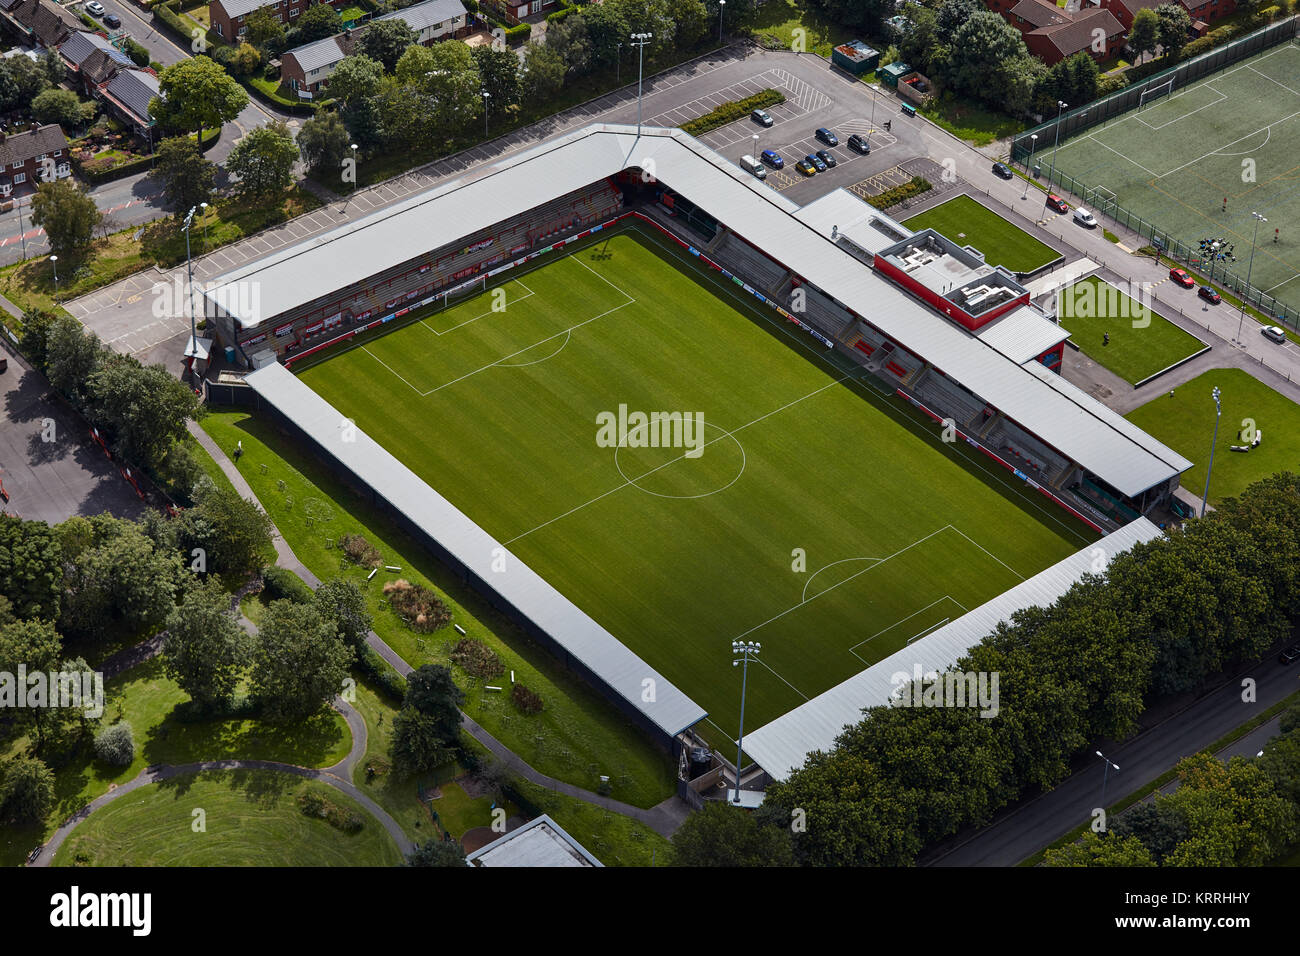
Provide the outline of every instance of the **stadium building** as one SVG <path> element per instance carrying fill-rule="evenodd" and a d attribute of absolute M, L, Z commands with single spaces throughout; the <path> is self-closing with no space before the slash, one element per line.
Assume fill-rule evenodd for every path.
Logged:
<path fill-rule="evenodd" d="M 801 208 L 678 130 L 593 125 L 531 148 L 221 276 L 202 293 L 209 330 L 247 369 L 252 398 L 344 471 L 447 564 L 680 755 L 685 751 L 683 735 L 706 712 L 530 569 L 503 576 L 492 573 L 493 556 L 507 551 L 368 435 L 341 435 L 342 415 L 292 374 L 293 367 L 352 338 L 459 296 L 475 294 L 519 268 L 611 227 L 633 220 L 664 235 L 876 381 L 881 388 L 908 401 L 1096 530 L 1138 540 L 1122 528 L 1168 499 L 1191 463 L 1059 376 L 1066 332 L 1035 309 L 1015 274 L 932 230 L 913 232 L 841 188 Z M 783 773 L 800 737 L 782 732 L 769 770 Z"/>

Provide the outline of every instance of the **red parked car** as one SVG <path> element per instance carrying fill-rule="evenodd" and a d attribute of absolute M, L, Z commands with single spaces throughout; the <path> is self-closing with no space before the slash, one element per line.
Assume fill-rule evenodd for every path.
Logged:
<path fill-rule="evenodd" d="M 1063 214 L 1068 211 L 1068 206 L 1064 200 L 1055 194 L 1048 194 L 1046 201 L 1046 205 L 1057 212 Z"/>
<path fill-rule="evenodd" d="M 1169 278 L 1185 288 L 1194 288 L 1196 284 L 1195 280 L 1184 270 L 1178 268 L 1170 269 Z"/>

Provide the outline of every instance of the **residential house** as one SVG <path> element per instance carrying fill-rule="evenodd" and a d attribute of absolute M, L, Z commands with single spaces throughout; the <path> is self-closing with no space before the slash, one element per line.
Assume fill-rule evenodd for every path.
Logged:
<path fill-rule="evenodd" d="M 47 49 L 55 49 L 73 32 L 79 29 L 82 24 L 76 17 L 51 0 L 0 0 L 0 20 L 22 42 Z"/>
<path fill-rule="evenodd" d="M 1199 36 L 1207 32 L 1210 23 L 1229 15 L 1236 11 L 1236 0 L 1177 0 L 1189 13 L 1193 21 L 1193 31 Z M 1101 6 L 1113 13 L 1123 26 L 1126 33 L 1131 29 L 1134 16 L 1141 9 L 1153 9 L 1170 0 L 1100 0 Z"/>
<path fill-rule="evenodd" d="M 67 138 L 58 124 L 48 124 L 25 132 L 7 135 L 0 131 L 0 196 L 7 199 L 13 195 L 16 188 L 55 178 L 62 179 L 72 175 Z"/>
<path fill-rule="evenodd" d="M 1011 4 L 1006 0 L 989 0 L 989 6 L 1020 31 L 1030 52 L 1050 67 L 1078 52 L 1086 52 L 1100 60 L 1121 49 L 1125 40 L 1125 29 L 1117 17 L 1107 10 L 1097 5 L 1057 7 L 1051 0 L 1018 0 Z"/>
<path fill-rule="evenodd" d="M 115 47 L 102 35 L 86 31 L 78 31 L 65 40 L 58 50 L 65 64 L 69 83 L 79 80 L 87 94 L 95 95 L 99 87 L 110 79 L 119 69 L 133 67 L 133 61 L 123 52 Z"/>
<path fill-rule="evenodd" d="M 237 42 L 245 32 L 247 17 L 259 9 L 266 8 L 286 27 L 292 27 L 296 20 L 305 10 L 316 2 L 328 2 L 337 10 L 349 6 L 349 0 L 209 0 L 210 27 L 221 37 L 229 42 Z"/>
<path fill-rule="evenodd" d="M 491 11 L 511 24 L 518 24 L 526 17 L 551 11 L 558 7 L 558 0 L 482 0 L 482 6 Z"/>
<path fill-rule="evenodd" d="M 355 52 L 360 38 L 366 27 L 364 25 L 339 35 L 304 45 L 284 53 L 281 57 L 281 79 L 284 84 L 304 99 L 312 98 L 323 89 L 340 61 Z M 418 42 L 425 45 L 468 33 L 467 12 L 461 0 L 428 0 L 383 16 L 376 20 L 402 20 L 416 33 Z"/>
<path fill-rule="evenodd" d="M 152 142 L 155 121 L 149 109 L 151 101 L 160 96 L 160 85 L 157 75 L 150 69 L 131 68 L 118 70 L 108 82 L 99 87 L 99 96 L 116 116 L 129 125 L 137 136 Z"/>

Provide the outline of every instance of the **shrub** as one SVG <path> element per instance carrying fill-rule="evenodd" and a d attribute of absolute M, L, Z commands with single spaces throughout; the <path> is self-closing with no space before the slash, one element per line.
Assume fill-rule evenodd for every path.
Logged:
<path fill-rule="evenodd" d="M 396 614 L 412 629 L 424 633 L 435 631 L 450 622 L 451 612 L 434 592 L 420 585 L 411 584 L 403 578 L 383 585 L 383 591 Z"/>
<path fill-rule="evenodd" d="M 130 765 L 134 761 L 135 751 L 132 727 L 127 721 L 120 721 L 100 731 L 94 741 L 94 750 L 97 758 L 110 766 L 121 767 Z"/>
<path fill-rule="evenodd" d="M 527 41 L 531 32 L 531 25 L 527 23 L 521 23 L 515 26 L 509 27 L 505 30 L 505 35 L 506 41 L 509 46 L 516 47 L 521 45 Z"/>
<path fill-rule="evenodd" d="M 755 109 L 776 105 L 785 102 L 785 95 L 774 89 L 765 89 L 758 93 L 740 100 L 725 102 L 708 113 L 684 123 L 680 128 L 692 136 L 697 136 L 732 122 L 745 116 Z"/>
<path fill-rule="evenodd" d="M 307 816 L 324 820 L 333 827 L 347 833 L 358 833 L 364 826 L 364 820 L 357 812 L 344 809 L 316 792 L 307 792 L 299 795 L 297 802 L 300 809 Z"/>
<path fill-rule="evenodd" d="M 137 66 L 144 67 L 149 65 L 150 59 L 148 50 L 142 45 L 133 39 L 128 37 L 124 43 L 124 50 L 130 58 Z"/>
<path fill-rule="evenodd" d="M 264 587 L 264 595 L 267 600 L 285 599 L 298 603 L 310 603 L 313 598 L 313 591 L 304 581 L 291 571 L 277 566 L 270 566 L 263 570 L 262 575 Z"/>
<path fill-rule="evenodd" d="M 563 21 L 576 11 L 577 7 L 566 7 L 550 13 L 546 17 L 547 23 L 558 23 Z"/>
<path fill-rule="evenodd" d="M 888 190 L 878 195 L 868 199 L 868 203 L 877 209 L 885 210 L 902 201 L 932 188 L 932 184 L 923 177 L 915 176 L 908 183 Z"/>
<path fill-rule="evenodd" d="M 381 564 L 381 557 L 378 549 L 363 536 L 358 534 L 349 534 L 340 539 L 339 546 L 350 560 L 364 567 L 375 568 Z"/>
<path fill-rule="evenodd" d="M 522 684 L 517 683 L 513 686 L 511 695 L 514 703 L 522 712 L 530 715 L 540 713 L 544 708 L 544 703 L 542 697 Z"/>
<path fill-rule="evenodd" d="M 471 675 L 483 679 L 489 679 L 497 676 L 504 672 L 504 665 L 496 653 L 483 642 L 475 639 L 465 638 L 456 644 L 450 655 L 453 662 Z"/>
<path fill-rule="evenodd" d="M 374 649 L 367 646 L 360 655 L 356 663 L 357 670 L 372 683 L 377 691 L 392 703 L 400 706 L 405 698 L 406 690 L 406 680 L 380 656 Z"/>

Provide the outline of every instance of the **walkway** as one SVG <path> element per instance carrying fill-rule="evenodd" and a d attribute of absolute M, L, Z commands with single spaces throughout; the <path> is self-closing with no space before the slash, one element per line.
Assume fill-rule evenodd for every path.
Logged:
<path fill-rule="evenodd" d="M 637 820 L 669 839 L 689 813 L 689 807 L 675 795 L 648 810 L 612 799 L 540 773 L 462 711 L 462 727 L 514 773 L 531 783 Z M 188 422 L 189 431 L 219 465 L 240 495 L 262 507 L 250 485 L 221 447 L 197 424 Z M 273 539 L 277 556 L 277 565 L 294 572 L 314 589 L 320 585 L 321 580 L 301 563 L 277 529 L 273 525 Z M 367 643 L 405 678 L 413 671 L 412 667 L 372 630 L 367 635 Z"/>

